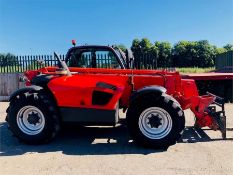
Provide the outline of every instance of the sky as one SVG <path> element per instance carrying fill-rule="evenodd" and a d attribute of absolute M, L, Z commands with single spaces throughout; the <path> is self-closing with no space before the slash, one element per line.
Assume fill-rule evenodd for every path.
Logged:
<path fill-rule="evenodd" d="M 71 40 L 76 39 L 77 45 L 90 44 L 112 45 L 113 44 L 123 44 L 130 48 L 133 39 L 138 38 L 149 38 L 151 42 L 160 41 L 168 41 L 174 44 L 181 40 L 187 40 L 191 41 L 207 39 L 210 43 L 220 47 L 228 43 L 233 43 L 233 0 L 0 0 L 0 53 L 10 52 L 16 54 L 50 54 L 54 51 L 64 54 L 71 45 Z"/>

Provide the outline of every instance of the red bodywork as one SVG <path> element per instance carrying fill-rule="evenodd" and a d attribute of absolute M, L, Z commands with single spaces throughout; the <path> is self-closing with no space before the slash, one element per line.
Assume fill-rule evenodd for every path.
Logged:
<path fill-rule="evenodd" d="M 151 86 L 153 85 L 165 87 L 168 91 L 166 93 L 174 97 L 180 104 L 183 110 L 190 108 L 197 118 L 198 124 L 202 127 L 207 126 L 211 128 L 215 128 L 215 124 L 213 120 L 205 110 L 213 102 L 215 97 L 210 95 L 199 96 L 195 81 L 191 79 L 182 79 L 178 72 L 170 72 L 158 70 L 151 70 L 109 69 L 85 68 L 69 68 L 73 75 L 69 76 L 56 74 L 56 67 L 47 67 L 34 71 L 29 71 L 25 73 L 29 80 L 36 75 L 40 73 L 54 75 L 53 79 L 48 84 L 48 86 L 55 98 L 59 107 L 68 107 L 89 108 L 111 110 L 115 109 L 119 100 L 120 105 L 123 109 L 127 109 L 129 107 L 129 103 L 133 88 L 136 91 L 146 86 Z M 113 98 L 105 105 L 92 105 L 92 94 L 93 90 L 107 92 L 113 94 Z M 96 86 L 100 81 L 115 86 L 116 90 Z"/>

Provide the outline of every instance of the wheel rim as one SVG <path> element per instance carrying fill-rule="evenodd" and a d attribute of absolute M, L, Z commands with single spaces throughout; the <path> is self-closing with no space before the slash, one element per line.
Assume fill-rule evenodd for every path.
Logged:
<path fill-rule="evenodd" d="M 44 129 L 45 123 L 45 118 L 41 110 L 34 106 L 26 106 L 22 108 L 21 108 L 18 113 L 17 116 L 17 124 L 20 130 L 24 133 L 30 135 L 34 135 L 38 134 Z"/>
<path fill-rule="evenodd" d="M 163 109 L 158 107 L 152 107 L 145 109 L 141 114 L 138 122 L 140 130 L 144 136 L 145 136 L 151 139 L 160 139 L 166 137 L 170 132 L 172 128 L 172 119 L 169 113 Z"/>

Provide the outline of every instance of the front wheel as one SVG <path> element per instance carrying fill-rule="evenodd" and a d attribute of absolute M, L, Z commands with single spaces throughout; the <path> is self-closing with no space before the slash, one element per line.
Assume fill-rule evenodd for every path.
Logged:
<path fill-rule="evenodd" d="M 23 93 L 19 95 L 14 99 L 10 103 L 9 109 L 7 111 L 7 122 L 9 123 L 10 129 L 17 138 L 27 143 L 32 144 L 39 144 L 48 142 L 56 136 L 58 132 L 60 127 L 60 123 L 56 106 L 52 99 L 49 95 L 41 93 L 32 93 L 26 92 L 28 93 Z"/>
<path fill-rule="evenodd" d="M 147 95 L 138 99 L 132 103 L 128 110 L 127 115 L 127 123 L 129 131 L 133 139 L 139 144 L 148 147 L 159 149 L 163 149 L 168 147 L 171 145 L 175 144 L 180 137 L 182 132 L 184 128 L 185 121 L 183 112 L 179 104 L 171 97 L 165 94 L 164 94 L 159 97 L 152 95 Z"/>

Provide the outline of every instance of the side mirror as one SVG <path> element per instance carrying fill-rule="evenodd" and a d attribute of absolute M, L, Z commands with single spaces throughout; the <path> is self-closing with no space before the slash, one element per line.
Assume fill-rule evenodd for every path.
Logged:
<path fill-rule="evenodd" d="M 127 68 L 129 68 L 133 69 L 134 61 L 134 57 L 132 51 L 130 49 L 126 49 L 126 58 Z"/>

